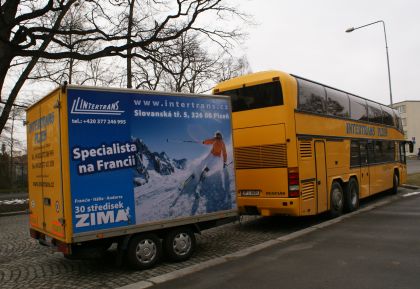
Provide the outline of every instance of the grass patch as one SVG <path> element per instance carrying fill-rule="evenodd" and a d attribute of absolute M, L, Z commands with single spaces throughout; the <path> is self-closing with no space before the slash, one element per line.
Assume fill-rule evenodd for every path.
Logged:
<path fill-rule="evenodd" d="M 420 173 L 413 173 L 415 174 L 411 174 L 407 176 L 407 184 L 412 185 L 420 186 Z"/>

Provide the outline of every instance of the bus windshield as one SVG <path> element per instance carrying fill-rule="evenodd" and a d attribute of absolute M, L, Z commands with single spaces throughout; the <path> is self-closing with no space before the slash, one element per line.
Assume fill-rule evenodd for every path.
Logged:
<path fill-rule="evenodd" d="M 220 92 L 215 94 L 227 95 L 231 96 L 232 108 L 233 112 L 243 111 L 274 106 L 283 105 L 283 97 L 280 82 L 276 81 L 277 82 L 266 83 L 252 86 L 244 87 L 237 89 Z"/>

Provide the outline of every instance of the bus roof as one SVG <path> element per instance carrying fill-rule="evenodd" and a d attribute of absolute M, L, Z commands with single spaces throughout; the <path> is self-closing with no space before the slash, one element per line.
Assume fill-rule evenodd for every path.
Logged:
<path fill-rule="evenodd" d="M 320 83 L 306 78 L 276 70 L 270 70 L 268 71 L 264 71 L 253 73 L 248 74 L 230 79 L 219 83 L 214 87 L 213 92 L 214 93 L 221 91 L 229 90 L 238 88 L 243 87 L 245 83 L 249 86 L 255 85 L 275 80 L 278 78 L 284 79 L 285 78 L 298 78 L 304 80 L 321 85 L 325 87 L 333 89 L 368 101 L 387 106 L 391 107 L 390 105 L 386 105 L 370 99 L 363 97 L 357 95 L 331 86 Z"/>

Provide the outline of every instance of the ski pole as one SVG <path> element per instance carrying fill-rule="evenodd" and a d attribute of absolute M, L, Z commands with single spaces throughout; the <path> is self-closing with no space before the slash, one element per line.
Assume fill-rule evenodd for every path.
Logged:
<path fill-rule="evenodd" d="M 198 141 L 188 140 L 183 140 L 171 139 L 167 139 L 168 144 L 169 142 L 176 143 L 198 143 L 196 144 L 202 143 Z"/>

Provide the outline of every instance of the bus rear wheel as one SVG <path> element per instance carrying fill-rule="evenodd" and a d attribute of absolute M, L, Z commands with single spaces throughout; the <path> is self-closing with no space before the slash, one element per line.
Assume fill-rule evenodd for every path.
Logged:
<path fill-rule="evenodd" d="M 395 171 L 393 177 L 393 181 L 392 194 L 397 194 L 398 192 L 399 180 L 399 176 L 397 172 L 398 171 Z"/>
<path fill-rule="evenodd" d="M 343 190 L 340 184 L 336 181 L 335 180 L 332 184 L 330 198 L 330 216 L 333 218 L 340 216 L 343 212 L 344 202 L 344 197 Z"/>
<path fill-rule="evenodd" d="M 344 195 L 345 199 L 344 206 L 346 212 L 352 212 L 358 209 L 359 207 L 359 188 L 358 183 L 355 178 L 351 178 L 346 186 Z"/>

